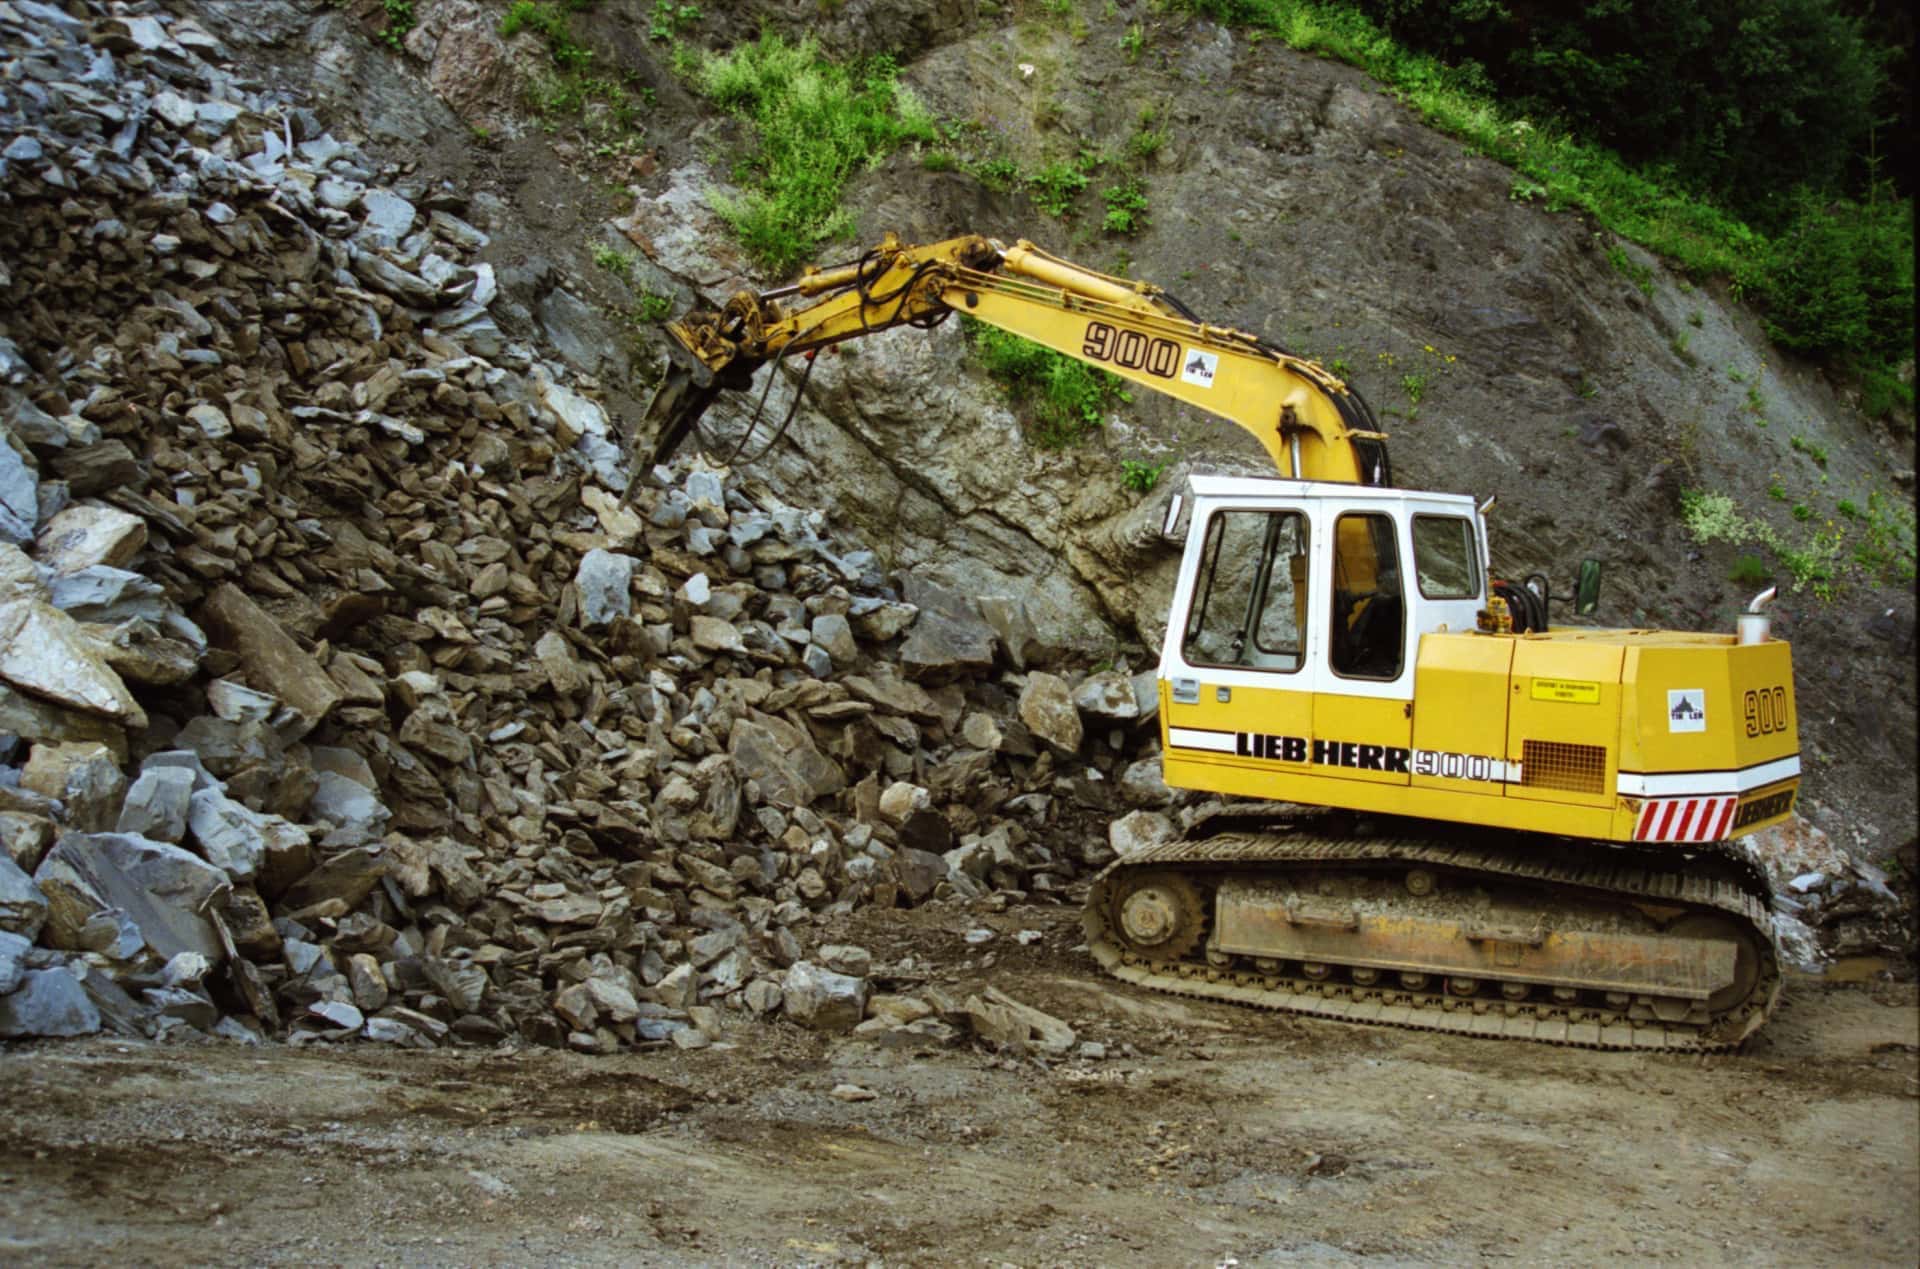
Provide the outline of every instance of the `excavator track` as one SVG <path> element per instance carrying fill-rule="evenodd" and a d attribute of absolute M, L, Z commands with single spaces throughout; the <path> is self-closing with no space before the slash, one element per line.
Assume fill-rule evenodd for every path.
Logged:
<path fill-rule="evenodd" d="M 1103 870 L 1090 888 L 1083 923 L 1091 954 L 1115 978 L 1168 992 L 1338 1020 L 1603 1049 L 1710 1051 L 1736 1047 L 1764 1024 L 1777 1002 L 1781 981 L 1765 882 L 1746 860 L 1723 848 L 1706 848 L 1682 868 L 1649 852 L 1614 851 L 1599 843 L 1552 856 L 1534 839 L 1531 847 L 1422 837 L 1362 836 L 1316 832 L 1311 825 L 1283 831 L 1224 831 L 1135 853 Z M 1394 932 L 1415 923 L 1424 902 L 1429 926 L 1482 958 L 1479 969 L 1381 960 L 1379 946 L 1362 947 L 1363 930 Z M 1448 909 L 1423 894 L 1477 895 L 1483 915 L 1489 891 L 1503 901 L 1561 906 L 1526 928 L 1473 926 L 1471 902 Z M 1404 907 L 1368 900 L 1324 899 L 1290 886 L 1298 880 L 1325 891 L 1405 884 Z M 1586 938 L 1594 941 L 1587 957 L 1528 974 L 1528 956 Z M 1688 979 L 1689 964 L 1661 965 L 1676 946 L 1724 971 L 1706 987 Z M 1278 946 L 1288 939 L 1306 939 L 1314 959 L 1295 959 Z M 1623 948 L 1646 962 L 1636 967 L 1606 963 Z M 1695 936 L 1664 940 L 1655 925 Z M 1646 980 L 1622 984 L 1618 976 L 1638 970 Z M 1737 964 L 1730 987 L 1723 973 Z"/>

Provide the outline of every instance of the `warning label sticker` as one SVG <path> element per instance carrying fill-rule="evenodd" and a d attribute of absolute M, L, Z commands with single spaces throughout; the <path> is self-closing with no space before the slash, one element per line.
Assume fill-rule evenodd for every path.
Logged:
<path fill-rule="evenodd" d="M 1531 698 L 1535 700 L 1567 703 L 1598 704 L 1600 700 L 1600 686 L 1599 682 L 1536 677 L 1531 681 Z"/>

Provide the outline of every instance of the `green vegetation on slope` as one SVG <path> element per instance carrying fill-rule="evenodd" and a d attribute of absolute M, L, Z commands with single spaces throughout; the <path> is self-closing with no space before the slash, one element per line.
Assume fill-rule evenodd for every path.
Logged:
<path fill-rule="evenodd" d="M 1621 0 L 1575 5 L 1545 0 L 1355 0 L 1403 45 L 1433 53 L 1482 82 L 1515 112 L 1562 120 L 1636 164 L 1664 166 L 1678 180 L 1768 231 L 1781 230 L 1793 216 L 1795 187 L 1838 193 L 1865 188 L 1855 157 L 1869 152 L 1879 104 L 1887 100 L 1883 61 L 1858 22 L 1831 0 Z"/>
<path fill-rule="evenodd" d="M 875 57 L 851 68 L 828 61 L 809 37 L 794 45 L 770 33 L 727 54 L 705 54 L 695 63 L 694 83 L 705 96 L 751 125 L 754 141 L 733 174 L 746 191 L 737 197 L 716 199 L 716 208 L 757 263 L 774 274 L 788 274 L 808 260 L 818 243 L 848 231 L 852 218 L 839 202 L 848 179 L 906 142 L 934 140 L 934 120 L 910 90 L 899 84 L 896 64 L 888 57 Z"/>
<path fill-rule="evenodd" d="M 541 36 L 547 44 L 552 68 L 536 72 L 523 89 L 526 104 L 549 132 L 557 130 L 563 120 L 573 120 L 600 154 L 632 152 L 643 137 L 642 114 L 653 103 L 650 90 L 632 87 L 630 71 L 617 77 L 593 72 L 594 52 L 575 37 L 568 15 L 588 10 L 595 0 L 511 0 L 501 19 L 499 30 L 508 39 L 525 31 Z"/>
<path fill-rule="evenodd" d="M 963 316 L 962 323 L 973 352 L 989 374 L 1006 388 L 1016 407 L 1028 411 L 1034 423 L 1033 439 L 1044 448 L 1062 448 L 1083 440 L 1104 426 L 1107 411 L 1131 399 L 1121 378 L 1021 337 Z"/>
<path fill-rule="evenodd" d="M 1470 59 L 1457 66 L 1403 46 L 1356 7 L 1331 0 L 1172 0 L 1174 7 L 1282 39 L 1293 48 L 1350 62 L 1387 86 L 1431 124 L 1517 171 L 1513 197 L 1587 211 L 1610 230 L 1661 254 L 1695 277 L 1725 277 L 1762 308 L 1770 335 L 1783 345 L 1851 368 L 1862 375 L 1867 407 L 1881 413 L 1898 399 L 1911 409 L 1912 390 L 1892 369 L 1913 347 L 1913 240 L 1911 203 L 1871 181 L 1852 198 L 1834 188 L 1802 185 L 1773 215 L 1780 228 L 1767 235 L 1695 190 L 1717 184 L 1736 189 L 1745 178 L 1690 180 L 1672 164 L 1635 168 L 1603 145 L 1546 118 L 1537 122 L 1493 100 L 1487 68 Z M 1585 64 L 1577 48 L 1562 46 L 1552 58 L 1537 50 L 1528 68 L 1540 77 L 1556 59 L 1567 76 L 1605 83 L 1607 66 Z M 1764 97 L 1780 66 L 1793 65 L 1787 49 L 1762 42 L 1772 59 L 1755 69 L 1754 89 Z M 1849 99 L 1857 105 L 1869 70 L 1852 52 L 1833 54 L 1825 64 L 1850 67 Z M 1775 183 L 1820 174 L 1837 179 L 1831 167 L 1776 168 Z M 1504 13 L 1496 0 L 1456 0 L 1451 7 L 1463 13 Z M 1726 109 L 1725 100 L 1701 89 L 1691 109 Z M 1612 0 L 1600 9 L 1638 12 L 1634 0 Z M 1691 7 L 1660 5 L 1660 13 L 1685 15 Z M 1621 110 L 1633 110 L 1640 99 L 1623 95 Z M 1728 170 L 1745 172 L 1745 156 Z M 1767 2 L 1769 12 L 1789 5 Z"/>

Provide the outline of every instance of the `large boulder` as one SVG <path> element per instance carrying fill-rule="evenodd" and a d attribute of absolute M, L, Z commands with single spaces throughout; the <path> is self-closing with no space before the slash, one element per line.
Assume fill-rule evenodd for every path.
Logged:
<path fill-rule="evenodd" d="M 920 610 L 900 649 L 900 664 L 907 677 L 923 684 L 938 685 L 991 671 L 997 639 L 993 629 L 981 618 L 972 600 L 910 574 L 904 579 L 905 597 Z"/>
<path fill-rule="evenodd" d="M 784 987 L 784 1008 L 789 1018 L 812 1029 L 831 1032 L 849 1032 L 863 1020 L 869 988 L 865 979 L 832 971 L 803 960 L 796 962 L 788 969 Z"/>
<path fill-rule="evenodd" d="M 124 938 L 131 932 L 145 946 L 163 961 L 183 952 L 197 952 L 216 964 L 223 958 L 223 947 L 205 913 L 214 897 L 231 887 L 225 873 L 180 847 L 128 834 L 104 833 L 68 833 L 46 854 L 33 878 L 50 905 L 45 939 L 51 946 L 73 950 L 110 950 L 125 954 Z"/>
<path fill-rule="evenodd" d="M 1030 674 L 1019 698 L 1018 713 L 1031 734 L 1062 757 L 1077 753 L 1084 737 L 1082 722 L 1071 693 L 1064 680 L 1042 671 Z"/>
<path fill-rule="evenodd" d="M 0 1038 L 38 1037 L 61 1038 L 91 1034 L 101 1030 L 101 1017 L 79 978 L 64 967 L 26 971 L 22 984 L 15 991 L 0 997 Z"/>

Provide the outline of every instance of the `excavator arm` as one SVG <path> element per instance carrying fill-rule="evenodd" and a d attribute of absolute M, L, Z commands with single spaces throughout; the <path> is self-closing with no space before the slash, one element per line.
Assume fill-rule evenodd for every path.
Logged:
<path fill-rule="evenodd" d="M 794 284 L 763 293 L 737 292 L 719 312 L 697 310 L 665 327 L 674 364 L 649 409 L 640 434 L 655 437 L 655 462 L 670 456 L 720 391 L 745 389 L 760 365 L 896 326 L 934 326 L 956 310 L 1233 422 L 1259 440 L 1280 476 L 1377 485 L 1390 484 L 1384 441 L 1364 400 L 1317 364 L 1291 355 L 1253 334 L 1201 322 L 1183 305 L 1152 284 L 1103 275 L 1050 255 L 1024 240 L 1011 247 L 974 235 L 923 246 L 904 246 L 891 234 L 856 262 L 827 269 L 810 269 Z"/>

